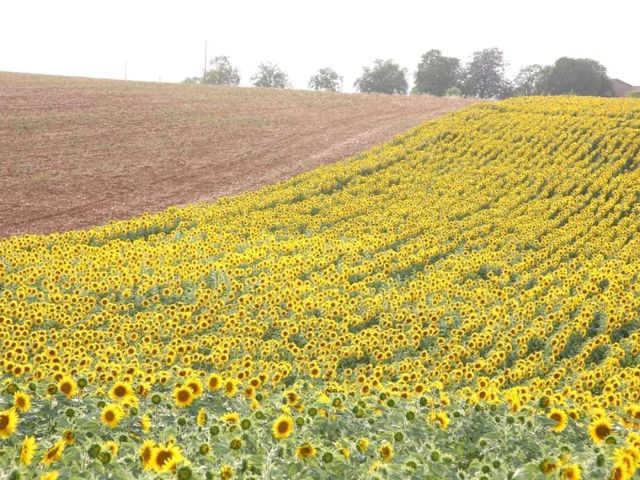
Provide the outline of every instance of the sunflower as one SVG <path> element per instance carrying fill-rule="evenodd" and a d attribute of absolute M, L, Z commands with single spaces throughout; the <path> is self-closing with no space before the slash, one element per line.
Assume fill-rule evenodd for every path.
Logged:
<path fill-rule="evenodd" d="M 232 467 L 228 465 L 222 465 L 219 472 L 220 478 L 222 480 L 229 480 L 233 478 L 234 472 Z"/>
<path fill-rule="evenodd" d="M 626 470 L 625 466 L 621 464 L 614 464 L 611 475 L 611 480 L 631 480 L 632 476 L 630 472 Z"/>
<path fill-rule="evenodd" d="M 236 412 L 229 412 L 220 417 L 220 421 L 224 422 L 231 426 L 237 424 L 240 420 L 240 415 Z"/>
<path fill-rule="evenodd" d="M 30 409 L 31 405 L 31 399 L 29 395 L 25 393 L 21 392 L 16 392 L 14 395 L 14 406 L 19 412 L 24 413 Z"/>
<path fill-rule="evenodd" d="M 103 448 L 108 451 L 111 455 L 112 457 L 116 457 L 119 451 L 119 445 L 117 442 L 113 441 L 108 441 L 103 444 Z"/>
<path fill-rule="evenodd" d="M 224 385 L 225 393 L 228 397 L 232 397 L 237 393 L 238 389 L 238 381 L 234 379 L 227 379 Z"/>
<path fill-rule="evenodd" d="M 59 472 L 57 471 L 52 471 L 50 472 L 44 473 L 44 474 L 40 476 L 40 480 L 58 480 L 59 476 Z"/>
<path fill-rule="evenodd" d="M 394 453 L 393 447 L 390 443 L 386 442 L 382 444 L 382 445 L 379 449 L 379 451 L 380 455 L 385 462 L 389 462 L 392 458 Z"/>
<path fill-rule="evenodd" d="M 369 440 L 365 438 L 360 438 L 357 442 L 356 446 L 358 450 L 360 453 L 364 453 L 364 451 L 366 451 L 370 444 Z"/>
<path fill-rule="evenodd" d="M 614 462 L 614 466 L 617 465 L 621 466 L 625 472 L 629 475 L 629 478 L 633 477 L 637 467 L 636 461 L 633 455 L 627 449 L 623 448 L 619 448 L 615 450 L 613 457 Z"/>
<path fill-rule="evenodd" d="M 557 461 L 549 458 L 545 458 L 540 464 L 539 467 L 540 471 L 546 475 L 549 475 L 556 471 L 557 471 L 558 467 L 559 466 Z"/>
<path fill-rule="evenodd" d="M 560 478 L 563 480 L 582 480 L 581 470 L 580 466 L 576 464 L 571 464 L 564 467 L 561 471 Z"/>
<path fill-rule="evenodd" d="M 148 415 L 143 415 L 140 419 L 139 423 L 141 428 L 143 432 L 147 433 L 150 431 L 151 427 L 151 420 L 149 415 L 147 414 Z"/>
<path fill-rule="evenodd" d="M 430 419 L 432 423 L 437 423 L 441 430 L 447 430 L 450 423 L 450 419 L 446 412 L 438 411 L 440 412 L 435 412 L 430 415 Z"/>
<path fill-rule="evenodd" d="M 275 420 L 272 427 L 273 436 L 278 440 L 286 438 L 290 436 L 293 431 L 293 422 L 292 418 L 288 416 L 282 415 Z"/>
<path fill-rule="evenodd" d="M 202 395 L 204 390 L 203 387 L 202 383 L 199 379 L 194 377 L 189 379 L 185 382 L 185 385 L 191 389 L 193 394 L 194 398 L 198 398 Z"/>
<path fill-rule="evenodd" d="M 552 426 L 551 425 L 551 430 L 557 433 L 561 432 L 567 427 L 568 421 L 568 417 L 567 413 L 562 410 L 553 408 L 549 413 L 547 417 L 556 423 Z"/>
<path fill-rule="evenodd" d="M 630 447 L 635 447 L 636 449 L 640 449 L 640 433 L 634 432 L 630 432 L 627 437 L 626 440 L 626 444 Z"/>
<path fill-rule="evenodd" d="M 60 391 L 68 398 L 73 398 L 77 394 L 78 388 L 77 384 L 73 378 L 65 374 L 59 381 L 57 386 Z"/>
<path fill-rule="evenodd" d="M 179 447 L 173 445 L 170 442 L 168 445 L 155 447 L 152 451 L 152 467 L 157 473 L 168 472 L 174 470 L 176 466 L 182 459 L 182 455 Z"/>
<path fill-rule="evenodd" d="M 634 463 L 636 466 L 640 466 L 640 449 L 638 449 L 638 447 L 633 444 L 628 444 L 625 450 L 627 454 L 631 456 L 633 459 Z"/>
<path fill-rule="evenodd" d="M 350 458 L 351 453 L 349 449 L 346 447 L 339 447 L 338 449 L 340 453 L 344 458 L 344 459 L 348 461 Z"/>
<path fill-rule="evenodd" d="M 121 407 L 117 404 L 107 404 L 102 410 L 100 417 L 101 422 L 105 425 L 111 428 L 115 428 L 120 422 L 125 415 L 125 414 Z"/>
<path fill-rule="evenodd" d="M 207 383 L 208 387 L 211 391 L 215 391 L 221 388 L 223 381 L 221 376 L 217 374 L 214 373 L 209 376 Z"/>
<path fill-rule="evenodd" d="M 13 407 L 9 409 L 0 412 L 0 438 L 5 439 L 9 437 L 16 429 L 19 419 L 18 415 Z"/>
<path fill-rule="evenodd" d="M 32 436 L 27 436 L 23 441 L 21 446 L 20 453 L 20 460 L 23 465 L 29 466 L 32 462 L 36 449 L 36 439 Z"/>
<path fill-rule="evenodd" d="M 173 392 L 174 401 L 177 406 L 183 408 L 189 407 L 193 402 L 195 398 L 192 391 L 189 387 L 185 386 L 176 387 Z"/>
<path fill-rule="evenodd" d="M 109 396 L 112 400 L 121 402 L 127 400 L 134 395 L 134 391 L 130 384 L 122 381 L 117 381 L 113 386 L 109 392 Z"/>
<path fill-rule="evenodd" d="M 291 405 L 295 405 L 298 401 L 298 396 L 296 392 L 292 390 L 287 390 L 289 391 L 284 392 L 284 396 L 286 397 L 287 403 Z"/>
<path fill-rule="evenodd" d="M 153 452 L 156 447 L 155 441 L 150 440 L 146 440 L 142 445 L 139 451 L 140 456 L 142 461 L 144 470 L 149 470 L 153 469 Z"/>
<path fill-rule="evenodd" d="M 316 454 L 316 449 L 311 443 L 306 442 L 297 447 L 296 452 L 296 457 L 300 459 L 304 459 L 314 457 Z"/>
<path fill-rule="evenodd" d="M 51 464 L 59 460 L 63 453 L 66 446 L 66 442 L 63 438 L 54 444 L 45 454 L 41 462 L 47 465 Z"/>
<path fill-rule="evenodd" d="M 196 419 L 196 424 L 201 427 L 205 425 L 207 421 L 207 416 L 206 412 L 204 408 L 200 408 L 197 414 Z"/>
<path fill-rule="evenodd" d="M 602 443 L 608 436 L 612 434 L 612 424 L 610 420 L 605 417 L 601 417 L 595 419 L 590 425 L 588 429 L 591 439 L 596 443 Z"/>

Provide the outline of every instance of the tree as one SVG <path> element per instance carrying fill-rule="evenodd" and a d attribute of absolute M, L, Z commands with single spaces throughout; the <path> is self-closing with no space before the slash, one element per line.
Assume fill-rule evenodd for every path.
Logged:
<path fill-rule="evenodd" d="M 456 86 L 452 86 L 454 87 L 449 87 L 445 93 L 445 96 L 454 98 L 457 97 L 461 97 L 462 93 L 461 89 Z"/>
<path fill-rule="evenodd" d="M 594 60 L 585 58 L 581 59 L 562 57 L 557 60 L 554 65 L 549 68 L 543 82 L 543 88 L 546 93 L 553 95 L 571 94 L 576 95 L 613 96 L 613 88 L 611 82 L 607 76 L 605 67 Z"/>
<path fill-rule="evenodd" d="M 231 63 L 229 57 L 225 56 L 217 56 L 209 61 L 209 68 L 206 72 L 201 83 L 219 85 L 230 85 L 237 86 L 240 82 L 240 76 L 238 71 Z"/>
<path fill-rule="evenodd" d="M 509 95 L 510 91 L 510 85 L 505 76 L 505 64 L 502 50 L 495 48 L 490 48 L 474 52 L 472 60 L 468 64 L 464 73 L 464 94 L 482 98 L 503 98 Z"/>
<path fill-rule="evenodd" d="M 456 58 L 442 56 L 441 50 L 433 49 L 423 54 L 421 61 L 418 66 L 414 76 L 415 84 L 412 93 L 421 93 L 439 96 L 444 96 L 449 88 L 458 86 L 460 82 L 460 61 Z"/>
<path fill-rule="evenodd" d="M 343 77 L 337 74 L 333 69 L 327 67 L 325 68 L 321 68 L 315 75 L 310 78 L 309 84 L 309 88 L 316 90 L 331 91 L 336 91 L 341 90 Z"/>
<path fill-rule="evenodd" d="M 251 77 L 254 86 L 258 87 L 277 88 L 283 89 L 290 87 L 288 76 L 280 67 L 279 65 L 268 62 L 266 63 L 261 63 L 258 67 L 258 72 Z"/>
<path fill-rule="evenodd" d="M 402 68 L 391 59 L 384 61 L 378 58 L 374 64 L 373 68 L 363 67 L 363 72 L 353 85 L 362 93 L 373 92 L 391 94 L 406 94 L 408 90 L 408 85 L 406 77 L 406 69 Z"/>
<path fill-rule="evenodd" d="M 187 84 L 196 85 L 201 83 L 201 77 L 199 77 L 193 76 L 195 77 L 190 77 L 184 78 L 186 79 L 182 81 L 183 84 Z"/>
<path fill-rule="evenodd" d="M 540 95 L 544 94 L 546 78 L 550 67 L 535 64 L 521 68 L 514 81 L 514 95 L 519 96 L 523 96 Z"/>

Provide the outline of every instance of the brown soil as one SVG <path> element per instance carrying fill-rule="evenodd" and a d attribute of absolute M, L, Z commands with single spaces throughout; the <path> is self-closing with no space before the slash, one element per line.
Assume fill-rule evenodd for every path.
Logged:
<path fill-rule="evenodd" d="M 80 228 L 126 218 L 145 212 L 157 212 L 168 206 L 213 199 L 254 189 L 362 151 L 427 119 L 468 105 L 471 100 L 375 95 L 345 94 L 114 81 L 6 73 L 0 73 L 0 236 L 27 233 L 42 233 Z"/>

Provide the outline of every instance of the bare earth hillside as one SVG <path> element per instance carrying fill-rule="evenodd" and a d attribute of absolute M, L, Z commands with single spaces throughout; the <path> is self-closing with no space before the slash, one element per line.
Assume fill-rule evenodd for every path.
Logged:
<path fill-rule="evenodd" d="M 327 93 L 114 81 L 7 73 L 0 73 L 0 236 L 68 230 L 125 218 L 145 212 L 156 212 L 168 206 L 208 200 L 253 189 L 343 158 L 382 142 L 422 121 L 468 105 L 471 100 Z"/>

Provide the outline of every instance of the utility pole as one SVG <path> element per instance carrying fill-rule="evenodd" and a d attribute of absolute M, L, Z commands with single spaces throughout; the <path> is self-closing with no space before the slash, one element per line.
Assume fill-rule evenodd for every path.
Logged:
<path fill-rule="evenodd" d="M 126 82 L 127 78 L 127 66 L 128 68 L 127 62 L 128 62 L 125 58 L 124 67 L 124 79 Z"/>
<path fill-rule="evenodd" d="M 203 81 L 205 77 L 207 72 L 207 41 L 205 41 L 205 55 L 204 64 L 203 77 Z"/>

